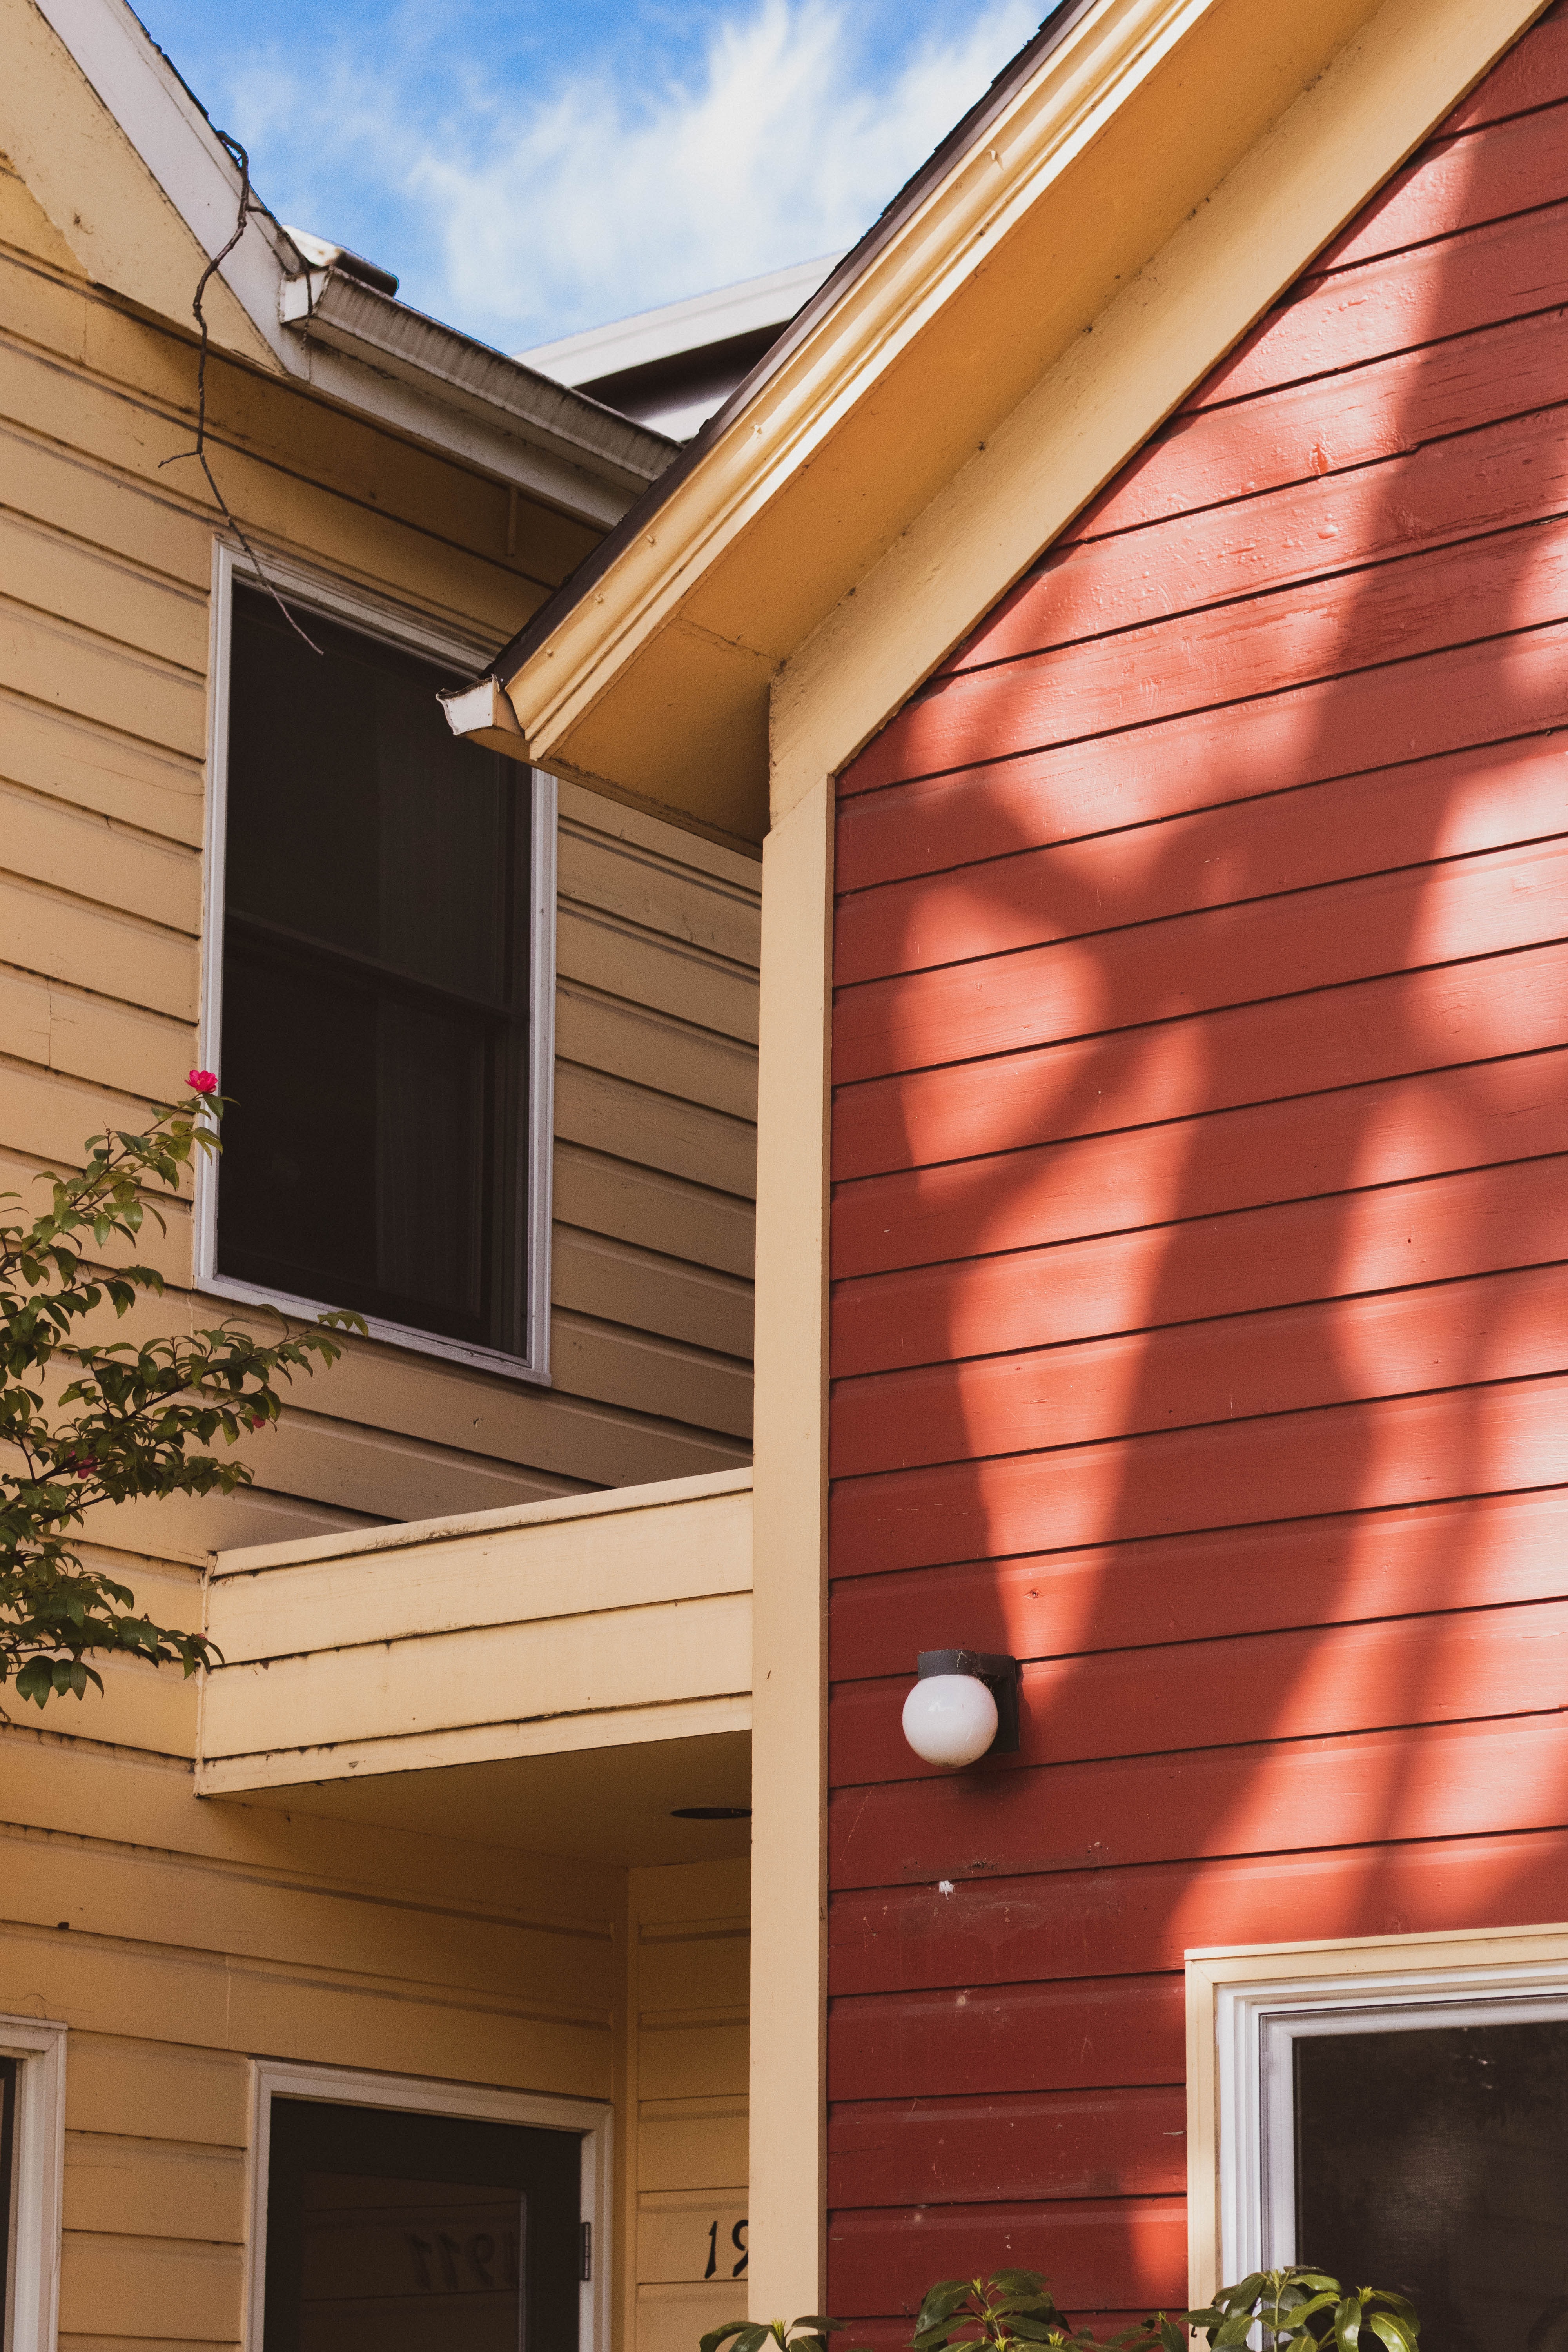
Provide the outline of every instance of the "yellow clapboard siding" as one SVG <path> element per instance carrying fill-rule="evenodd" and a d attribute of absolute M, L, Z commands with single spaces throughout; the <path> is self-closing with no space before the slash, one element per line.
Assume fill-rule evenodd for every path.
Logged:
<path fill-rule="evenodd" d="M 157 662 L 198 674 L 205 672 L 207 638 L 207 600 L 205 593 L 163 580 L 148 569 L 133 568 L 121 557 L 100 553 L 54 531 L 0 509 L 0 571 L 9 599 L 37 613 L 70 623 Z M 0 500 L 5 499 L 4 477 L 0 474 Z"/>
<path fill-rule="evenodd" d="M 545 1869 L 527 1851 L 360 1822 L 351 1824 L 310 1813 L 289 1814 L 266 1806 L 196 1801 L 190 1769 L 76 1743 L 58 1743 L 20 1727 L 0 1727 L 7 1809 L 62 1843 L 81 1836 L 84 1817 L 94 1833 L 81 1850 L 101 1853 L 106 1843 L 162 1845 L 178 1869 L 182 1854 L 193 1857 L 197 1875 L 213 1864 L 279 1888 L 324 1887 L 387 1928 L 394 1910 L 435 1906 L 445 1915 L 597 1934 L 618 1916 L 625 1874 L 605 1864 L 553 1855 Z"/>
<path fill-rule="evenodd" d="M 758 982 L 755 973 L 679 940 L 660 938 L 613 916 L 586 912 L 572 904 L 563 890 L 557 929 L 557 968 L 561 977 L 755 1047 L 757 1030 Z"/>
<path fill-rule="evenodd" d="M 733 2294 L 736 2290 L 730 2283 L 742 2263 L 745 2237 L 742 2228 L 738 2247 L 733 2234 L 747 2218 L 747 2188 L 742 2184 L 710 2190 L 643 2193 L 637 2200 L 637 2273 L 639 2285 L 673 2283 L 703 2284 L 710 2259 L 715 2263 L 714 2284 Z"/>
<path fill-rule="evenodd" d="M 0 1854 L 5 1855 L 5 1910 L 12 1924 L 43 1932 L 69 1917 L 69 1933 L 200 1945 L 219 1931 L 224 1950 L 247 1958 L 373 1976 L 389 1962 L 388 1929 L 395 1924 L 400 1969 L 473 1992 L 525 1993 L 540 2009 L 575 2015 L 586 2002 L 607 2009 L 614 1997 L 614 1943 L 607 1921 L 536 1923 L 486 1917 L 471 1894 L 468 1906 L 426 1897 L 412 1878 L 395 1906 L 367 1903 L 353 1890 L 281 1884 L 274 1875 L 232 1864 L 110 1847 L 102 1842 L 73 1846 L 33 1833 L 0 1831 Z M 207 2139 L 206 2129 L 159 2124 L 167 2137 Z M 127 2131 L 132 2128 L 75 2115 L 71 2118 L 83 2128 Z"/>
<path fill-rule="evenodd" d="M 203 679 L 155 662 L 61 621 L 47 619 L 8 601 L 0 601 L 0 687 L 103 725 L 168 751 L 199 760 L 205 745 L 205 698 Z"/>
<path fill-rule="evenodd" d="M 87 900 L 195 936 L 201 927 L 201 862 L 192 848 L 178 846 L 37 793 L 15 788 L 0 792 L 0 840 L 5 869 Z M 11 748 L 7 721 L 0 716 L 0 763 L 5 763 Z"/>
<path fill-rule="evenodd" d="M 59 2322 L 62 2334 L 89 2335 L 115 2332 L 166 2343 L 204 2343 L 237 2340 L 240 2332 L 244 2273 L 241 2249 L 183 2240 L 149 2240 L 73 2231 L 65 2234 L 61 2258 Z"/>
<path fill-rule="evenodd" d="M 184 1678 L 180 1669 L 161 1670 L 142 1660 L 100 1658 L 93 1662 L 104 1683 L 101 1692 L 89 1685 L 80 1700 L 72 1696 L 59 1702 L 53 1727 L 118 1746 L 149 1750 L 159 1755 L 189 1758 L 195 1754 L 198 1684 Z M 156 1602 L 146 1586 L 134 1587 L 138 1602 L 157 1617 Z"/>
<path fill-rule="evenodd" d="M 689 833 L 646 810 L 609 799 L 577 783 L 563 780 L 560 787 L 562 814 L 569 820 L 628 850 L 647 850 L 681 867 L 713 879 L 760 907 L 762 882 L 761 853 L 752 855 Z"/>
<path fill-rule="evenodd" d="M 247 2147 L 249 2131 L 249 2078 L 247 2059 L 240 2053 L 78 2031 L 70 2036 L 67 2078 L 67 2122 L 71 2130 L 131 2137 L 149 2136 L 238 2151 Z"/>
<path fill-rule="evenodd" d="M 134 742 L 113 730 L 11 694 L 0 693 L 0 772 L 14 782 L 190 848 L 199 848 L 203 824 L 203 782 L 198 755 L 182 758 Z"/>
<path fill-rule="evenodd" d="M 556 1218 L 566 1226 L 626 1243 L 700 1267 L 710 1267 L 750 1282 L 754 1262 L 754 1214 L 750 1202 L 620 1159 L 611 1159 L 557 1136 L 553 1167 L 553 1202 Z"/>
<path fill-rule="evenodd" d="M 7 1054 L 92 1083 L 125 1085 L 139 1093 L 165 1098 L 177 1091 L 196 1046 L 194 1024 L 178 1021 L 0 964 L 0 1038 Z M 168 1274 L 167 1253 L 154 1229 L 137 1256 Z M 188 1253 L 182 1237 L 178 1244 L 178 1273 L 188 1272 Z"/>
<path fill-rule="evenodd" d="M 556 1025 L 558 1054 L 569 1062 L 629 1080 L 695 1105 L 712 1108 L 740 1120 L 755 1121 L 757 1058 L 751 1048 L 640 1006 L 586 993 L 580 984 L 563 982 L 557 988 Z"/>
<path fill-rule="evenodd" d="M 72 2129 L 67 2136 L 64 2191 L 64 2221 L 67 2231 L 159 2238 L 186 2235 L 205 2242 L 241 2244 L 245 2233 L 247 2170 L 242 2152 L 227 2148 L 174 2146 L 146 2135 L 114 2137 Z"/>
<path fill-rule="evenodd" d="M 679 1927 L 659 1930 L 644 1922 L 639 1941 L 638 1966 L 638 1999 L 645 2012 L 673 2012 L 683 2007 L 704 2010 L 743 2008 L 749 1997 L 749 1927 L 743 1914 L 730 1927 L 717 1927 L 704 1933 L 683 1933 Z"/>
<path fill-rule="evenodd" d="M 555 1101 L 557 1136 L 623 1160 L 642 1163 L 748 1200 L 754 1198 L 756 1150 L 754 1127 L 747 1121 L 633 1084 L 595 1068 L 557 1059 Z"/>
<path fill-rule="evenodd" d="M 679 1257 L 659 1257 L 557 1223 L 554 1228 L 552 1270 L 553 1303 L 576 1313 L 660 1333 L 716 1352 L 749 1359 L 752 1349 L 753 1310 L 751 1283 L 682 1263 Z"/>
<path fill-rule="evenodd" d="M 331 1970 L 55 1931 L 32 1931 L 9 1923 L 0 1927 L 0 2008 L 26 2013 L 29 1990 L 47 1982 L 50 2016 L 100 2033 L 274 2054 L 298 2060 L 598 2097 L 608 2095 L 612 2040 L 610 2016 L 530 2001 L 526 1987 L 465 1989 L 382 1971 Z"/>
<path fill-rule="evenodd" d="M 720 2280 L 707 2284 L 638 2285 L 636 2311 L 636 2352 L 690 2352 L 702 2333 L 747 2315 L 745 2274 L 737 2282 Z"/>
<path fill-rule="evenodd" d="M 194 939 L 172 933 L 0 872 L 0 933 L 9 962 L 186 1021 L 195 1018 L 199 976 L 199 947 Z"/>
<path fill-rule="evenodd" d="M 68 456 L 43 436 L 0 428 L 0 504 L 49 530 L 68 534 L 82 545 L 121 556 L 139 567 L 151 568 L 195 593 L 205 607 L 211 574 L 211 528 L 207 515 L 195 510 L 176 494 L 166 474 L 156 488 L 133 482 L 85 448 Z"/>
<path fill-rule="evenodd" d="M 552 1318 L 552 1381 L 559 1391 L 650 1414 L 660 1413 L 697 1427 L 750 1440 L 752 1389 L 750 1363 L 710 1356 L 643 1331 L 601 1325 L 561 1310 Z"/>
<path fill-rule="evenodd" d="M 745 2094 L 748 2083 L 749 2039 L 744 2009 L 740 2013 L 687 2020 L 641 2017 L 638 2028 L 639 2090 L 645 2100 Z"/>
<path fill-rule="evenodd" d="M 700 845 L 670 825 L 662 829 L 668 837 L 659 849 L 608 836 L 601 812 L 610 804 L 599 802 L 590 819 L 576 813 L 590 795 L 563 788 L 557 864 L 562 898 L 694 946 L 733 963 L 756 969 L 760 961 L 760 904 L 755 887 L 744 892 L 717 875 L 700 871 Z"/>
<path fill-rule="evenodd" d="M 746 2099 L 739 2097 L 642 2102 L 637 2129 L 639 2189 L 648 2190 L 715 2189 L 749 2176 Z"/>

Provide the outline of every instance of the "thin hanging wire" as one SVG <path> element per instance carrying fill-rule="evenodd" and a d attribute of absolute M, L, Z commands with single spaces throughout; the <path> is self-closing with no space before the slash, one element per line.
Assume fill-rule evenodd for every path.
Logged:
<path fill-rule="evenodd" d="M 201 336 L 197 376 L 197 409 L 195 447 L 161 460 L 161 467 L 194 457 L 200 464 L 215 501 L 246 553 L 257 575 L 289 625 L 313 654 L 323 653 L 287 606 L 217 485 L 206 454 L 206 374 L 209 349 L 209 326 L 204 310 L 204 298 L 209 281 L 243 236 L 250 215 L 262 209 L 254 200 L 251 190 L 247 152 L 240 142 L 215 126 L 216 134 L 240 171 L 241 184 L 237 225 L 226 245 L 209 261 L 198 282 L 192 307 Z"/>

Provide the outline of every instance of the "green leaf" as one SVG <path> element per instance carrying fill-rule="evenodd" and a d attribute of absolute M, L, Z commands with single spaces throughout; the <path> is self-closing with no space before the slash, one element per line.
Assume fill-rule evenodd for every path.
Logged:
<path fill-rule="evenodd" d="M 730 2339 L 750 2330 L 752 2324 L 744 2319 L 724 2323 L 721 2327 L 704 2334 L 700 2340 L 700 2352 L 715 2352 Z"/>

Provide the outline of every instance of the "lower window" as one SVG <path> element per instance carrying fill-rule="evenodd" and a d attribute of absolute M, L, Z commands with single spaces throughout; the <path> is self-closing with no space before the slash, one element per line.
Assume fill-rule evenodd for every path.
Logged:
<path fill-rule="evenodd" d="M 590 2352 L 592 2331 L 592 2165 L 584 2167 L 584 2132 L 498 2117 L 289 2094 L 289 2085 L 267 2083 L 263 2286 L 261 2352 Z"/>
<path fill-rule="evenodd" d="M 1217 2267 L 1229 2278 L 1296 2262 L 1321 2268 L 1348 2284 L 1398 2288 L 1415 2302 L 1429 2352 L 1568 2352 L 1568 1958 L 1517 1965 L 1398 1966 L 1421 1958 L 1392 1941 L 1373 1950 L 1382 1964 L 1341 1976 L 1326 1956 L 1323 1974 L 1219 1985 L 1214 2018 L 1218 2063 L 1220 2230 Z"/>

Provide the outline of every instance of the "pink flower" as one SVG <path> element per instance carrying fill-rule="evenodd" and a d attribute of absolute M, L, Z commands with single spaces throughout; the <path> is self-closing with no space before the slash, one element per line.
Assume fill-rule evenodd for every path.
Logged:
<path fill-rule="evenodd" d="M 188 1084 L 195 1092 L 204 1096 L 209 1096 L 216 1092 L 218 1084 L 216 1075 L 211 1071 L 194 1068 L 188 1072 Z"/>

